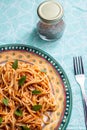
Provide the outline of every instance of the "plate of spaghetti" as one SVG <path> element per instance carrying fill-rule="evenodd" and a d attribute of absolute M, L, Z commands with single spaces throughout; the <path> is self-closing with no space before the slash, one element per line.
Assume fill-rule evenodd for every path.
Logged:
<path fill-rule="evenodd" d="M 0 130 L 65 130 L 69 121 L 72 107 L 72 94 L 69 81 L 63 69 L 55 59 L 45 52 L 37 48 L 31 46 L 18 44 L 8 44 L 0 47 Z"/>

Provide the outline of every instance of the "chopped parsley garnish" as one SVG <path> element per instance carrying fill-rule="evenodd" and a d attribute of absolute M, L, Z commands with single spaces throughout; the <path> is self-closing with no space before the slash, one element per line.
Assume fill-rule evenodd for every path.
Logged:
<path fill-rule="evenodd" d="M 15 115 L 18 116 L 22 116 L 23 114 L 22 110 L 21 109 L 17 109 L 15 112 Z"/>
<path fill-rule="evenodd" d="M 21 126 L 22 130 L 29 130 L 31 129 L 26 126 Z"/>
<path fill-rule="evenodd" d="M 33 96 L 35 94 L 40 94 L 42 92 L 38 90 L 33 90 L 32 92 Z"/>
<path fill-rule="evenodd" d="M 34 105 L 33 107 L 32 105 L 32 110 L 37 111 L 39 111 L 42 107 L 42 105 Z"/>
<path fill-rule="evenodd" d="M 12 68 L 16 70 L 18 67 L 18 60 L 15 60 L 13 64 L 12 63 Z"/>
<path fill-rule="evenodd" d="M 8 106 L 8 99 L 6 98 L 5 97 L 2 101 L 5 106 Z"/>
<path fill-rule="evenodd" d="M 0 119 L 0 124 L 1 124 L 3 120 L 1 116 Z"/>
<path fill-rule="evenodd" d="M 20 86 L 24 85 L 25 79 L 26 81 L 26 76 L 22 76 L 19 80 L 18 82 L 19 86 Z"/>

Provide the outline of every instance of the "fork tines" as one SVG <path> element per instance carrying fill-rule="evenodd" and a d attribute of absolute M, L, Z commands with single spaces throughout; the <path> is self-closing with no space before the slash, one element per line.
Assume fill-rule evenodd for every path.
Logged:
<path fill-rule="evenodd" d="M 84 71 L 82 58 L 83 57 L 79 56 L 77 57 L 73 57 L 73 61 L 74 69 L 74 73 L 75 75 L 80 74 L 84 74 Z"/>

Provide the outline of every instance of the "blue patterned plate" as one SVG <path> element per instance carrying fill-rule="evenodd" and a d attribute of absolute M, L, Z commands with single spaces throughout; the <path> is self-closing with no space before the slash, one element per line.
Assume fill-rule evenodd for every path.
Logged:
<path fill-rule="evenodd" d="M 12 59 L 16 59 L 30 62 L 34 64 L 37 64 L 43 71 L 47 71 L 48 74 L 51 80 L 53 86 L 55 99 L 57 103 L 57 108 L 56 112 L 52 112 L 54 113 L 51 115 L 51 122 L 49 126 L 49 124 L 44 127 L 43 130 L 65 130 L 69 121 L 71 113 L 72 105 L 72 94 L 69 81 L 66 74 L 65 73 L 63 69 L 55 59 L 45 52 L 40 49 L 37 48 L 32 46 L 20 44 L 9 44 L 1 46 L 0 47 L 0 63 L 4 63 L 2 62 Z"/>

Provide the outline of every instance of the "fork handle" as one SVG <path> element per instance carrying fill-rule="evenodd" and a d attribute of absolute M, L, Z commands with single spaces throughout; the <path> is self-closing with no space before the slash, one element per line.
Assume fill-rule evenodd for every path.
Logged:
<path fill-rule="evenodd" d="M 82 88 L 82 92 L 83 102 L 84 111 L 85 121 L 86 130 L 87 130 L 87 97 L 85 93 L 85 89 L 84 91 L 83 87 L 80 88 Z"/>

